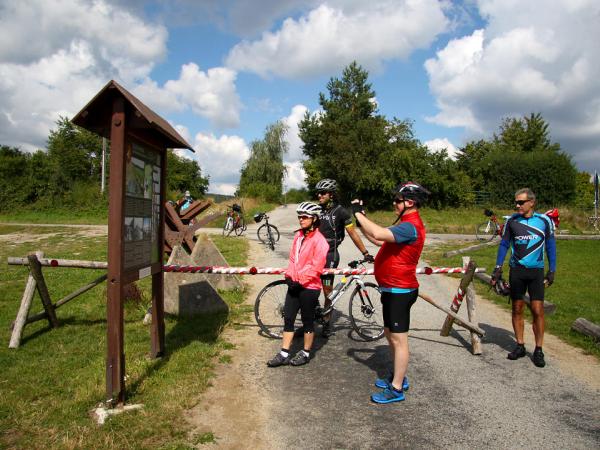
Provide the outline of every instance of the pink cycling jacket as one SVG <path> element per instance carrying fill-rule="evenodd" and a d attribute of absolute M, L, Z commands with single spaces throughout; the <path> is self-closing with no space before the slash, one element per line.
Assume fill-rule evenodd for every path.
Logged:
<path fill-rule="evenodd" d="M 320 278 L 326 262 L 326 257 L 329 250 L 329 245 L 324 237 L 318 229 L 310 232 L 305 235 L 301 230 L 296 233 L 291 248 L 289 258 L 289 264 L 284 276 L 300 283 L 304 288 L 320 290 L 322 286 Z"/>

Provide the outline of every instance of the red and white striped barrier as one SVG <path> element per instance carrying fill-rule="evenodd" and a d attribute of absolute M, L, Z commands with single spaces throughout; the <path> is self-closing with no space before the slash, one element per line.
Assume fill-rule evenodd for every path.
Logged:
<path fill-rule="evenodd" d="M 277 268 L 267 267 L 263 268 L 257 267 L 238 267 L 216 266 L 169 265 L 163 265 L 163 272 L 203 273 L 226 274 L 249 275 L 265 274 L 272 275 L 276 275 L 285 274 L 286 268 Z M 417 269 L 415 273 L 426 275 L 456 273 L 465 273 L 464 269 L 459 267 L 422 267 Z M 374 275 L 374 269 L 359 269 L 345 268 L 343 269 L 324 269 L 322 274 L 347 275 Z M 485 272 L 485 268 L 478 268 L 475 272 Z"/>

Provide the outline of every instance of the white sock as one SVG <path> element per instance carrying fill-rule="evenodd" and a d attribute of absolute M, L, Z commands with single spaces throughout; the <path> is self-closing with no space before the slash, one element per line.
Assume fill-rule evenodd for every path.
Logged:
<path fill-rule="evenodd" d="M 302 354 L 307 357 L 310 357 L 310 353 L 305 350 L 301 350 Z"/>
<path fill-rule="evenodd" d="M 289 356 L 289 352 L 282 349 L 281 351 L 280 349 L 280 354 L 285 358 L 287 358 Z"/>

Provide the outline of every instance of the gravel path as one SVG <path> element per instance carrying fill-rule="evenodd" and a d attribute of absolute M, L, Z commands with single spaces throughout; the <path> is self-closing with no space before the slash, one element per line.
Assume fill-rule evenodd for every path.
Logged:
<path fill-rule="evenodd" d="M 480 325 L 486 332 L 481 357 L 470 354 L 469 332 L 456 328 L 448 338 L 438 336 L 445 314 L 423 301 L 418 301 L 413 310 L 410 337 L 411 360 L 408 373 L 411 383 L 405 402 L 388 405 L 374 405 L 369 399 L 376 376 L 383 374 L 389 363 L 385 340 L 367 344 L 354 337 L 347 316 L 347 297 L 339 301 L 334 327 L 336 334 L 326 341 L 317 334 L 314 354 L 310 364 L 300 367 L 267 368 L 265 362 L 278 351 L 281 342 L 259 336 L 253 317 L 238 330 L 228 329 L 227 338 L 236 345 L 231 364 L 219 364 L 213 386 L 187 416 L 196 433 L 213 432 L 217 448 L 370 448 L 520 448 L 600 448 L 600 363 L 548 334 L 544 346 L 548 364 L 544 369 L 535 368 L 529 357 L 514 361 L 506 360 L 506 354 L 514 342 L 509 313 L 478 297 L 477 312 Z M 272 211 L 270 220 L 284 231 L 275 253 L 257 243 L 253 225 L 246 234 L 251 242 L 253 265 L 285 266 L 295 222 L 295 211 L 291 206 Z M 459 281 L 438 275 L 420 277 L 421 291 L 448 305 Z M 259 289 L 275 277 L 269 276 L 246 277 L 253 290 L 248 301 L 252 304 Z M 343 263 L 361 255 L 347 238 L 341 250 Z M 533 337 L 529 325 L 526 331 L 526 346 L 532 351 Z M 302 339 L 295 339 L 293 351 L 300 348 Z"/>

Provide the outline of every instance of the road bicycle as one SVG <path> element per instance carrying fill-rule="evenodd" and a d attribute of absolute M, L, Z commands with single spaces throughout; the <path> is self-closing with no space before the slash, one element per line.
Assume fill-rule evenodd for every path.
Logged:
<path fill-rule="evenodd" d="M 492 210 L 486 209 L 484 211 L 484 215 L 488 217 L 487 221 L 478 225 L 476 228 L 476 236 L 478 240 L 483 241 L 489 241 L 493 240 L 497 236 L 501 236 L 503 231 L 504 225 L 499 222 L 495 213 Z M 510 216 L 502 216 L 506 221 Z"/>
<path fill-rule="evenodd" d="M 588 222 L 589 226 L 593 228 L 595 233 L 600 233 L 600 218 L 596 215 L 588 217 Z"/>
<path fill-rule="evenodd" d="M 257 229 L 257 234 L 259 241 L 268 246 L 273 252 L 275 248 L 275 243 L 279 241 L 280 237 L 280 233 L 276 226 L 269 224 L 268 219 L 269 219 L 268 215 L 264 212 L 260 212 L 254 215 L 254 222 L 259 223 L 264 220 L 266 222 Z"/>
<path fill-rule="evenodd" d="M 225 236 L 229 236 L 233 232 L 238 236 L 242 234 L 247 228 L 247 226 L 244 220 L 241 207 L 236 204 L 230 205 L 227 206 L 227 214 L 222 233 Z"/>
<path fill-rule="evenodd" d="M 376 283 L 362 281 L 365 275 L 356 275 L 344 276 L 334 288 L 330 296 L 332 305 L 327 308 L 318 307 L 316 313 L 316 322 L 322 324 L 324 320 L 333 310 L 336 304 L 353 285 L 355 286 L 350 297 L 349 306 L 349 316 L 353 330 L 365 341 L 373 341 L 381 338 L 384 334 L 384 328 L 380 290 Z M 284 304 L 288 288 L 285 280 L 277 280 L 266 285 L 259 293 L 255 301 L 254 312 L 256 321 L 263 333 L 271 338 L 282 338 L 284 318 Z M 365 268 L 366 260 L 356 260 L 347 264 L 352 268 Z M 300 328 L 302 324 L 298 314 L 295 325 L 295 329 Z"/>

